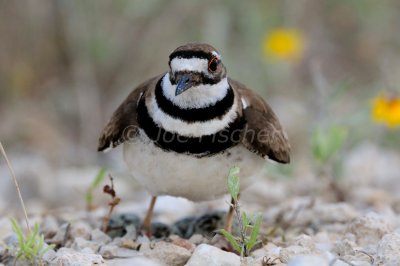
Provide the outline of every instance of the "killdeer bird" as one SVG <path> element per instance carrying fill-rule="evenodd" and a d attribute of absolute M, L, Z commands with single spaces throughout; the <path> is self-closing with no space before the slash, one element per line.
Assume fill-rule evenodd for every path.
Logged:
<path fill-rule="evenodd" d="M 214 199 L 227 193 L 227 175 L 229 168 L 235 165 L 241 168 L 241 188 L 243 189 L 251 183 L 252 177 L 258 174 L 268 159 L 288 164 L 290 148 L 287 136 L 270 106 L 258 95 L 242 84 L 227 77 L 227 72 L 220 55 L 215 48 L 207 44 L 190 43 L 177 48 L 169 56 L 169 71 L 146 81 L 136 88 L 117 109 L 103 131 L 99 140 L 98 151 L 103 151 L 123 143 L 124 159 L 134 177 L 142 185 L 151 193 L 152 199 L 143 224 L 145 230 L 149 233 L 154 204 L 158 195 L 169 195 L 186 198 L 193 201 L 205 201 Z M 226 229 L 230 230 L 233 212 L 230 208 L 226 223 Z"/>

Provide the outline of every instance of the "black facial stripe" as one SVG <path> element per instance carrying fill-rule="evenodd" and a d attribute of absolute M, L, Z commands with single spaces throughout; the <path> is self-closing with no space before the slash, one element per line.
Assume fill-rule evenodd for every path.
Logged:
<path fill-rule="evenodd" d="M 155 145 L 166 151 L 172 151 L 180 153 L 190 154 L 200 158 L 202 157 L 214 155 L 238 144 L 241 140 L 241 132 L 245 125 L 245 121 L 243 117 L 239 117 L 228 125 L 226 128 L 214 134 L 202 136 L 203 137 L 187 137 L 167 131 L 155 123 L 151 117 L 145 104 L 145 100 L 141 99 L 138 106 L 138 124 L 144 131 L 149 138 L 154 141 Z"/>
<path fill-rule="evenodd" d="M 175 58 L 184 58 L 188 59 L 193 58 L 205 59 L 209 60 L 214 57 L 215 57 L 213 54 L 202 51 L 197 51 L 190 50 L 186 51 L 177 51 L 172 53 L 169 57 L 170 61 Z"/>
<path fill-rule="evenodd" d="M 229 87 L 226 95 L 220 100 L 213 105 L 202 108 L 197 108 L 183 109 L 172 102 L 165 96 L 163 92 L 161 83 L 162 79 L 160 79 L 157 84 L 155 92 L 155 96 L 158 107 L 165 113 L 175 118 L 177 118 L 187 122 L 199 122 L 206 121 L 217 118 L 220 118 L 228 112 L 233 105 L 234 101 L 234 95 L 233 90 Z"/>
<path fill-rule="evenodd" d="M 226 75 L 221 76 L 223 77 L 218 76 L 214 78 L 211 78 L 205 75 L 204 73 L 200 72 L 182 71 L 176 72 L 178 73 L 186 73 L 199 76 L 200 77 L 198 81 L 197 81 L 195 85 L 199 85 L 201 84 L 208 85 L 212 85 L 216 84 L 222 80 L 220 79 L 222 79 L 226 77 Z M 173 80 L 172 75 L 170 75 L 170 81 L 172 85 L 176 85 L 177 84 L 177 80 Z"/>

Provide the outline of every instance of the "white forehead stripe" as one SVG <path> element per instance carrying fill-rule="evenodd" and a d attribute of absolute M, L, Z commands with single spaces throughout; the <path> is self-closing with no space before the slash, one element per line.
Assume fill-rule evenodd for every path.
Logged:
<path fill-rule="evenodd" d="M 221 59 L 221 55 L 219 54 L 215 51 L 213 51 L 212 54 L 213 55 L 219 59 Z"/>
<path fill-rule="evenodd" d="M 206 72 L 208 71 L 208 61 L 207 59 L 193 58 L 174 58 L 170 63 L 172 72 L 183 71 Z"/>

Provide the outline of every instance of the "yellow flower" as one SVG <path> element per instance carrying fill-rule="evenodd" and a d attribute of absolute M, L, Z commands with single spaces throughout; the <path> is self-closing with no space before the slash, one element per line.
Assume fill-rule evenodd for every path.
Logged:
<path fill-rule="evenodd" d="M 382 123 L 392 128 L 395 127 L 400 126 L 400 97 L 386 97 L 381 95 L 373 99 L 371 116 L 374 121 Z"/>
<path fill-rule="evenodd" d="M 285 60 L 296 60 L 301 58 L 303 54 L 304 48 L 304 42 L 302 34 L 298 30 L 289 28 L 277 28 L 268 33 L 264 38 L 263 43 L 263 52 L 266 57 L 272 56 L 278 59 Z"/>

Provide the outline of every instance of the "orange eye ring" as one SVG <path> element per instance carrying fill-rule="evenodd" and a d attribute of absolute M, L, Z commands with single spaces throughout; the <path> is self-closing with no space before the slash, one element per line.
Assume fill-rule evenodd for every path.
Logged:
<path fill-rule="evenodd" d="M 219 59 L 217 57 L 213 57 L 209 62 L 208 67 L 209 72 L 215 72 L 217 69 L 219 63 Z"/>

